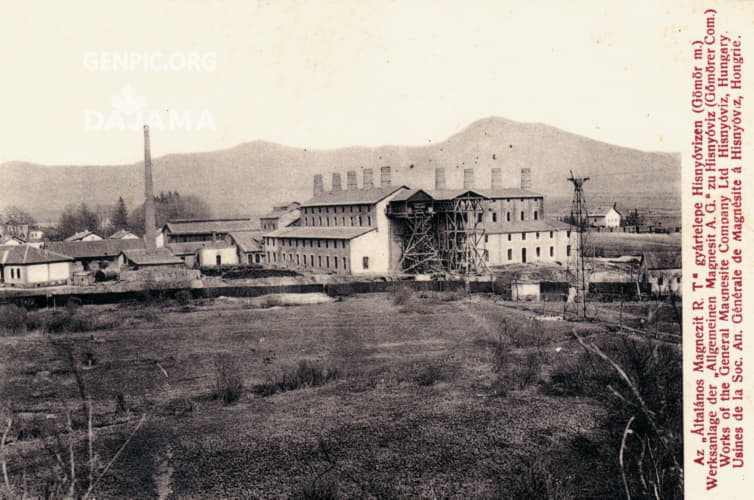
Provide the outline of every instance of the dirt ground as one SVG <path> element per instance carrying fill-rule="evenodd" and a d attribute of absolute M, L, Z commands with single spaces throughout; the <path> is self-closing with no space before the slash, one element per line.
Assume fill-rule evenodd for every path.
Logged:
<path fill-rule="evenodd" d="M 600 325 L 555 320 L 531 329 L 540 338 L 512 344 L 507 355 L 510 364 L 519 363 L 532 353 L 537 353 L 537 380 L 501 390 L 494 349 L 506 322 L 515 321 L 525 330 L 539 312 L 481 297 L 445 300 L 441 297 L 416 297 L 400 305 L 388 293 L 347 297 L 334 303 L 252 309 L 241 303 L 218 300 L 188 304 L 81 306 L 87 314 L 115 318 L 113 328 L 83 333 L 37 333 L 0 337 L 2 415 L 14 418 L 7 448 L 9 473 L 16 488 L 39 492 L 55 482 L 55 450 L 66 450 L 66 408 L 72 413 L 80 476 L 87 472 L 85 399 L 92 399 L 96 464 L 99 469 L 111 459 L 145 414 L 146 420 L 97 486 L 97 496 L 108 498 L 194 498 L 289 497 L 392 498 L 396 497 L 515 498 L 534 487 L 563 493 L 579 491 L 578 498 L 604 498 L 621 485 L 613 463 L 596 452 L 606 408 L 594 398 L 554 395 L 545 390 L 550 372 L 561 363 L 576 361 L 582 350 L 570 334 L 605 335 Z M 262 395 L 253 388 L 272 381 L 304 359 L 336 371 L 338 376 L 324 385 Z M 218 359 L 231 364 L 245 387 L 239 400 L 227 406 L 213 398 Z"/>

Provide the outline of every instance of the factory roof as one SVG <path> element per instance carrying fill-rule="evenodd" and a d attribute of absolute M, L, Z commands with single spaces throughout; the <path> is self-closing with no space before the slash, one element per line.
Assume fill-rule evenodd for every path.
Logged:
<path fill-rule="evenodd" d="M 228 248 L 232 246 L 230 243 L 220 240 L 221 241 L 203 241 L 189 242 L 167 243 L 166 246 L 175 255 L 188 255 L 196 253 L 196 251 L 202 248 L 218 249 L 219 248 Z"/>
<path fill-rule="evenodd" d="M 312 198 L 301 204 L 302 207 L 340 205 L 364 204 L 369 205 L 378 203 L 392 194 L 400 190 L 409 190 L 406 186 L 393 186 L 379 187 L 367 189 L 355 189 L 325 192 Z"/>
<path fill-rule="evenodd" d="M 136 265 L 144 266 L 151 265 L 163 265 L 182 264 L 183 262 L 180 258 L 176 257 L 168 248 L 159 248 L 149 251 L 145 249 L 126 249 L 121 252 L 128 261 Z"/>
<path fill-rule="evenodd" d="M 64 239 L 67 242 L 80 241 L 89 236 L 94 236 L 100 239 L 103 239 L 100 235 L 92 231 L 86 230 L 84 231 L 78 232 Z"/>
<path fill-rule="evenodd" d="M 647 269 L 680 269 L 682 265 L 681 251 L 665 251 L 649 252 L 644 252 L 643 256 L 645 265 Z"/>
<path fill-rule="evenodd" d="M 169 221 L 163 226 L 163 230 L 167 229 L 170 234 L 180 235 L 222 233 L 220 234 L 242 231 L 252 231 L 257 229 L 250 218 L 227 218 L 225 219 L 201 219 L 177 220 Z"/>
<path fill-rule="evenodd" d="M 288 238 L 317 239 L 337 239 L 350 240 L 377 229 L 373 227 L 362 227 L 358 226 L 350 227 L 307 227 L 297 226 L 283 228 L 264 235 L 265 237 Z"/>
<path fill-rule="evenodd" d="M 260 219 L 276 219 L 286 213 L 299 209 L 301 204 L 297 202 L 293 202 L 279 205 L 273 207 L 272 211 L 271 211 L 260 217 Z"/>
<path fill-rule="evenodd" d="M 125 230 L 122 229 L 114 233 L 107 238 L 110 239 L 135 239 L 139 237 L 135 235 L 135 234 L 129 231 Z"/>
<path fill-rule="evenodd" d="M 236 232 L 230 233 L 230 236 L 235 243 L 242 252 L 251 252 L 262 251 L 262 235 L 261 231 L 247 231 L 243 232 Z"/>
<path fill-rule="evenodd" d="M 22 265 L 46 263 L 72 261 L 71 257 L 54 252 L 42 250 L 31 246 L 23 245 L 8 246 L 0 247 L 0 264 L 5 265 Z"/>
<path fill-rule="evenodd" d="M 551 220 L 525 220 L 527 221 L 505 222 L 499 222 L 495 223 L 485 222 L 481 224 L 487 234 L 501 234 L 523 232 L 544 232 L 558 230 L 568 230 L 572 229 L 570 225 L 562 222 Z"/>
<path fill-rule="evenodd" d="M 62 241 L 49 242 L 45 244 L 45 249 L 65 255 L 69 256 L 75 259 L 86 258 L 111 257 L 116 256 L 123 250 L 128 249 L 144 248 L 144 240 L 140 239 L 125 239 L 85 241 Z"/>

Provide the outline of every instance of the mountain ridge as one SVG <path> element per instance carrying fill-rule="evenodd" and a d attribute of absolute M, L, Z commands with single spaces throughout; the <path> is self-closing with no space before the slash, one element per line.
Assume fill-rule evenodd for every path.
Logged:
<path fill-rule="evenodd" d="M 332 171 L 340 172 L 345 183 L 345 171 L 373 168 L 375 182 L 379 182 L 379 166 L 392 166 L 393 183 L 414 186 L 433 187 L 435 167 L 445 167 L 448 187 L 462 185 L 463 168 L 475 168 L 476 187 L 489 187 L 489 168 L 502 167 L 506 188 L 518 185 L 521 167 L 531 167 L 534 190 L 559 203 L 570 198 L 571 187 L 566 178 L 571 170 L 577 175 L 592 177 L 585 187 L 587 197 L 597 202 L 617 201 L 620 205 L 680 210 L 680 153 L 643 151 L 606 143 L 541 123 L 518 122 L 493 116 L 479 119 L 442 141 L 418 145 L 347 146 L 331 149 L 318 149 L 288 146 L 257 139 L 219 150 L 190 153 L 172 153 L 153 158 L 155 191 L 177 191 L 202 197 L 210 204 L 216 216 L 255 215 L 266 212 L 272 204 L 293 200 L 302 201 L 310 197 L 313 174 L 324 174 L 327 189 Z M 110 165 L 43 165 L 30 162 L 9 161 L 0 165 L 5 182 L 0 185 L 0 197 L 5 205 L 17 205 L 41 220 L 55 220 L 66 204 L 83 201 L 92 206 L 113 204 L 122 195 L 132 209 L 143 201 L 143 163 L 139 162 Z"/>

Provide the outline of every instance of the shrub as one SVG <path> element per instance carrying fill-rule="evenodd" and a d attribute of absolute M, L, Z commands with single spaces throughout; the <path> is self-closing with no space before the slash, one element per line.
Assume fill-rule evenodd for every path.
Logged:
<path fill-rule="evenodd" d="M 213 396 L 224 404 L 229 405 L 239 400 L 243 391 L 243 383 L 240 374 L 240 370 L 236 362 L 227 354 L 221 354 L 216 358 L 214 363 L 215 375 L 215 388 Z"/>
<path fill-rule="evenodd" d="M 394 288 L 392 295 L 392 301 L 394 305 L 401 306 L 407 305 L 411 302 L 414 297 L 413 290 L 407 286 L 401 285 Z"/>
<path fill-rule="evenodd" d="M 431 386 L 445 378 L 443 372 L 442 366 L 438 364 L 430 364 L 424 366 L 418 373 L 415 378 L 416 383 L 421 386 Z"/>
<path fill-rule="evenodd" d="M 285 368 L 279 373 L 277 378 L 265 384 L 255 386 L 255 392 L 263 396 L 267 396 L 280 392 L 284 392 L 294 390 L 305 387 L 311 387 L 320 386 L 338 378 L 341 372 L 335 367 L 326 367 L 320 364 L 306 360 L 302 360 L 294 367 L 289 367 Z"/>
<path fill-rule="evenodd" d="M 314 476 L 306 479 L 292 495 L 292 498 L 299 500 L 331 500 L 339 498 L 338 486 L 336 481 L 326 476 Z"/>
<path fill-rule="evenodd" d="M 174 297 L 177 303 L 182 306 L 185 306 L 191 303 L 192 299 L 192 296 L 189 290 L 180 290 L 176 292 Z"/>
<path fill-rule="evenodd" d="M 25 309 L 13 304 L 0 306 L 0 329 L 4 330 L 12 334 L 15 334 L 27 328 L 27 311 Z"/>

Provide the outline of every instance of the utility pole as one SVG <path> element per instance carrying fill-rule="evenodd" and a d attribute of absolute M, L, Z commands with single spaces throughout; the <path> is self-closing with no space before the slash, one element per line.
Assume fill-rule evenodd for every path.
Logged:
<path fill-rule="evenodd" d="M 590 177 L 574 177 L 572 170 L 571 175 L 568 179 L 574 185 L 574 193 L 571 210 L 571 223 L 576 226 L 578 242 L 576 270 L 576 276 L 577 300 L 581 298 L 582 304 L 583 318 L 587 319 L 587 308 L 586 299 L 588 290 L 587 287 L 585 261 L 585 234 L 587 230 L 588 218 L 583 190 L 583 185 Z"/>

